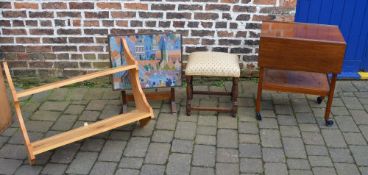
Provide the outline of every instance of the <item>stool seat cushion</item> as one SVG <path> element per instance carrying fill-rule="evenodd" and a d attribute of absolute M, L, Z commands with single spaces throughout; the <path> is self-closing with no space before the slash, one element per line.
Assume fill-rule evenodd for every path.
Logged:
<path fill-rule="evenodd" d="M 239 59 L 237 55 L 220 52 L 194 52 L 189 55 L 188 62 L 186 67 L 185 74 L 191 76 L 208 76 L 229 77 L 240 77 L 240 72 Z"/>

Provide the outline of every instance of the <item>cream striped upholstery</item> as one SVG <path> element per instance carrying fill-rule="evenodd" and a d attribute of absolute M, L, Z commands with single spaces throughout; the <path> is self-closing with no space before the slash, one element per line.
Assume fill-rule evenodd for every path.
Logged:
<path fill-rule="evenodd" d="M 194 52 L 189 55 L 189 57 L 185 72 L 186 75 L 197 76 L 207 76 L 228 77 L 240 77 L 239 59 L 237 55 L 220 52 Z"/>

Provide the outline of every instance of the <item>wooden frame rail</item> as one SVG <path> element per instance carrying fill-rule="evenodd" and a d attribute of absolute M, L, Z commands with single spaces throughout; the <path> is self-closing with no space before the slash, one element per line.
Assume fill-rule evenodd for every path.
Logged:
<path fill-rule="evenodd" d="M 126 56 L 128 65 L 104 70 L 87 74 L 37 87 L 18 92 L 15 89 L 8 66 L 6 62 L 3 63 L 4 68 L 9 87 L 13 97 L 14 105 L 16 114 L 23 137 L 27 151 L 30 164 L 34 163 L 37 155 L 52 149 L 89 137 L 114 129 L 118 127 L 138 121 L 141 127 L 147 124 L 154 115 L 153 111 L 144 94 L 139 81 L 138 70 L 138 64 L 130 52 L 125 39 L 121 39 L 124 47 L 123 51 Z M 40 140 L 32 142 L 29 137 L 24 120 L 23 120 L 19 98 L 68 85 L 75 83 L 113 74 L 122 71 L 129 71 L 130 80 L 132 85 L 132 92 L 136 106 L 136 109 L 128 113 L 116 115 L 106 119 L 68 131 Z M 6 88 L 1 88 L 0 93 L 3 94 Z"/>
<path fill-rule="evenodd" d="M 177 110 L 175 98 L 175 88 L 171 86 L 170 91 L 165 91 L 145 92 L 146 98 L 149 100 L 169 100 L 170 102 L 171 113 L 174 114 L 178 113 L 177 112 Z M 128 102 L 130 101 L 134 101 L 134 97 L 132 94 L 128 93 L 124 90 L 120 92 L 122 97 L 121 99 L 123 106 L 121 109 L 121 113 L 127 112 L 128 110 Z"/>

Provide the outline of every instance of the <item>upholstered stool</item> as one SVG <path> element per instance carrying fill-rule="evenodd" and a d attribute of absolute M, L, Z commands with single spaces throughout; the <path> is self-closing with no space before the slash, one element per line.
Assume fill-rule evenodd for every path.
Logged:
<path fill-rule="evenodd" d="M 240 75 L 239 59 L 237 55 L 219 52 L 195 52 L 190 54 L 186 68 L 185 72 L 187 84 L 187 97 L 186 112 L 189 117 L 192 110 L 203 111 L 231 112 L 233 117 L 235 117 L 237 112 L 238 83 Z M 232 77 L 233 84 L 231 92 L 221 92 L 199 91 L 193 91 L 193 83 L 192 85 L 193 76 L 218 77 Z M 197 107 L 191 107 L 191 101 L 193 98 L 193 94 L 219 95 L 227 95 L 231 96 L 232 108 L 223 108 Z"/>

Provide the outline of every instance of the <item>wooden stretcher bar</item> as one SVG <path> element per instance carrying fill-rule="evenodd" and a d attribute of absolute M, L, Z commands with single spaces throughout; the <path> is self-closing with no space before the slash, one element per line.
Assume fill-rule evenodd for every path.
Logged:
<path fill-rule="evenodd" d="M 15 110 L 16 114 L 28 154 L 30 164 L 35 163 L 35 156 L 42 153 L 82 139 L 90 137 L 116 128 L 128 124 L 138 121 L 141 127 L 142 127 L 148 123 L 150 119 L 154 117 L 153 111 L 144 94 L 139 81 L 138 70 L 139 67 L 137 62 L 132 55 L 129 50 L 125 39 L 122 39 L 124 54 L 126 53 L 127 65 L 91 73 L 60 81 L 22 91 L 18 92 L 15 89 L 8 66 L 6 62 L 3 63 L 4 68 L 9 87 L 13 97 Z M 128 113 L 118 115 L 78 128 L 68 131 L 40 140 L 32 142 L 30 141 L 26 126 L 22 116 L 19 98 L 65 86 L 71 84 L 117 73 L 122 71 L 129 71 L 130 80 L 132 85 L 132 92 L 136 105 L 136 109 Z"/>

